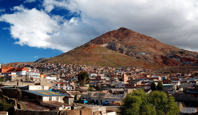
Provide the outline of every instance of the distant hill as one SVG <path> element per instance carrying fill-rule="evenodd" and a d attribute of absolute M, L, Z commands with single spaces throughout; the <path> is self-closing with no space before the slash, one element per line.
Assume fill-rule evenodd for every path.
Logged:
<path fill-rule="evenodd" d="M 34 63 L 32 62 L 15 62 L 11 63 L 4 64 L 1 66 L 19 66 L 29 64 L 30 65 Z"/>
<path fill-rule="evenodd" d="M 121 29 L 111 31 L 104 34 L 96 38 L 85 44 L 70 51 L 49 59 L 45 59 L 43 62 L 59 63 L 63 63 L 70 64 L 70 63 L 75 64 L 97 65 L 104 66 L 142 66 L 146 67 L 153 66 L 157 67 L 160 66 L 170 66 L 197 65 L 198 63 L 198 53 L 189 51 L 182 49 L 177 48 L 173 46 L 166 44 L 163 43 L 153 38 L 128 29 L 126 28 L 119 28 Z"/>
<path fill-rule="evenodd" d="M 35 63 L 40 63 L 44 62 L 49 58 L 40 58 L 36 60 Z"/>

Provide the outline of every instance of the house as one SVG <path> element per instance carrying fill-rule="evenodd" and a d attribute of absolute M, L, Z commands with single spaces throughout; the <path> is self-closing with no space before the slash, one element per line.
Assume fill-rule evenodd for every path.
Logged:
<path fill-rule="evenodd" d="M 178 86 L 182 85 L 181 84 L 181 82 L 179 80 L 175 81 L 177 80 L 173 80 L 172 79 L 171 84 Z"/>
<path fill-rule="evenodd" d="M 176 90 L 176 85 L 172 84 L 163 84 L 164 91 L 167 91 L 168 92 Z"/>
<path fill-rule="evenodd" d="M 183 107 L 180 109 L 180 113 L 183 114 L 197 114 L 197 112 L 198 112 L 196 107 Z"/>
<path fill-rule="evenodd" d="M 95 77 L 98 75 L 95 73 L 90 73 L 89 76 L 90 78 Z"/>
<path fill-rule="evenodd" d="M 7 73 L 12 71 L 16 69 L 14 67 L 10 67 L 8 66 L 6 67 L 2 67 L 1 69 L 1 73 Z"/>
<path fill-rule="evenodd" d="M 125 97 L 125 94 L 114 94 L 106 92 L 90 92 L 88 93 L 82 94 L 81 99 L 85 99 L 89 101 L 88 102 L 99 104 L 108 104 L 106 103 L 110 104 L 116 102 L 121 103 L 123 98 Z"/>
<path fill-rule="evenodd" d="M 8 115 L 8 112 L 6 111 L 0 111 L 0 115 Z"/>
<path fill-rule="evenodd" d="M 63 100 L 65 96 L 69 96 L 68 97 L 70 96 L 67 94 L 65 94 L 57 92 L 46 90 L 25 90 L 24 93 L 26 97 L 27 95 L 29 99 L 36 99 L 36 101 L 40 102 L 55 101 L 64 103 L 64 100 Z"/>
<path fill-rule="evenodd" d="M 26 72 L 24 71 L 23 75 L 24 74 L 25 76 L 25 72 L 27 76 L 29 77 L 36 78 L 40 78 L 40 73 L 38 72 Z"/>
<path fill-rule="evenodd" d="M 160 76 L 156 76 L 152 75 L 150 79 L 154 81 L 162 81 L 162 77 Z"/>
<path fill-rule="evenodd" d="M 64 97 L 66 97 L 68 98 L 65 98 L 65 102 L 66 100 L 68 104 L 72 104 L 74 99 L 75 98 L 67 93 L 62 93 L 55 91 L 49 90 L 49 86 L 37 85 L 30 85 L 26 88 L 25 93 L 26 94 L 31 97 L 37 99 L 37 101 L 42 101 L 44 102 L 49 101 L 53 101 L 62 102 L 63 104 L 64 100 L 63 101 Z"/>
<path fill-rule="evenodd" d="M 16 68 L 16 75 L 19 76 L 26 76 L 28 71 L 29 71 L 29 69 L 25 67 L 23 68 Z"/>
<path fill-rule="evenodd" d="M 39 85 L 29 85 L 27 90 L 49 90 L 49 86 Z"/>
<path fill-rule="evenodd" d="M 79 100 L 81 96 L 81 92 L 77 91 L 67 91 L 67 92 L 69 95 L 74 97 L 76 99 L 74 100 Z"/>
<path fill-rule="evenodd" d="M 57 77 L 55 76 L 48 76 L 45 78 L 52 81 L 56 81 L 57 79 Z"/>

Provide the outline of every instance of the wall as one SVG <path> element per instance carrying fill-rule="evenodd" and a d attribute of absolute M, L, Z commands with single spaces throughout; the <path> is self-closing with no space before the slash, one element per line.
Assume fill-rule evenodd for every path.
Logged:
<path fill-rule="evenodd" d="M 107 115 L 117 115 L 116 112 L 108 112 Z"/>
<path fill-rule="evenodd" d="M 43 95 L 42 100 L 43 101 L 49 101 L 49 97 L 44 97 Z"/>
<path fill-rule="evenodd" d="M 30 85 L 29 88 L 29 90 L 49 90 L 49 86 L 36 85 Z"/>
<path fill-rule="evenodd" d="M 100 106 L 93 106 L 95 107 L 91 107 L 93 113 L 94 112 L 98 112 L 102 113 L 102 115 L 106 114 L 106 107 Z"/>
<path fill-rule="evenodd" d="M 57 77 L 56 76 L 54 77 L 47 76 L 46 79 L 51 80 L 57 80 Z"/>
<path fill-rule="evenodd" d="M 16 75 L 20 76 L 24 76 L 28 73 L 25 71 L 20 71 L 16 73 Z"/>
<path fill-rule="evenodd" d="M 59 99 L 59 97 L 57 96 L 52 96 L 52 101 L 58 101 Z M 58 98 L 58 99 L 57 100 L 57 98 Z"/>
<path fill-rule="evenodd" d="M 63 101 L 64 97 L 65 96 L 59 96 L 59 102 L 63 102 L 64 104 L 64 99 Z"/>
<path fill-rule="evenodd" d="M 71 105 L 73 104 L 74 100 L 74 98 L 68 98 L 68 104 Z"/>
<path fill-rule="evenodd" d="M 14 114 L 15 115 L 106 115 L 106 113 L 104 114 L 101 113 L 103 112 L 97 111 L 93 112 L 92 109 L 88 108 L 84 108 L 82 109 L 73 110 L 59 111 L 36 111 L 20 110 L 16 110 Z"/>
<path fill-rule="evenodd" d="M 52 111 L 30 111 L 20 110 L 16 110 L 14 113 L 14 115 L 58 115 L 58 112 Z"/>
<path fill-rule="evenodd" d="M 0 115 L 8 115 L 8 112 L 6 111 L 0 111 Z"/>

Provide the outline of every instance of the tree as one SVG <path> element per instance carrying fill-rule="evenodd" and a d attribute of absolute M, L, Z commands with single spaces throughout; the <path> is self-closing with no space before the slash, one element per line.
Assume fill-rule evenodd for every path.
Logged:
<path fill-rule="evenodd" d="M 156 115 L 156 111 L 155 107 L 151 104 L 149 103 L 145 103 L 147 104 L 143 104 L 141 107 L 141 111 L 140 114 L 143 115 Z"/>
<path fill-rule="evenodd" d="M 158 90 L 162 91 L 163 89 L 163 85 L 161 81 L 159 83 L 158 81 L 157 90 Z"/>
<path fill-rule="evenodd" d="M 81 72 L 77 75 L 78 77 L 78 83 L 81 85 L 79 86 L 84 86 L 84 85 L 89 83 L 90 80 L 87 72 Z"/>
<path fill-rule="evenodd" d="M 178 113 L 179 109 L 175 101 L 174 97 L 171 96 L 168 101 L 167 115 L 176 114 Z"/>
<path fill-rule="evenodd" d="M 124 115 L 137 115 L 135 114 L 139 113 L 140 106 L 142 102 L 141 97 L 131 95 L 127 95 L 125 99 L 123 101 L 124 103 L 122 107 L 121 108 L 121 114 Z"/>
<path fill-rule="evenodd" d="M 141 106 L 145 105 L 147 102 L 147 97 L 146 93 L 142 90 L 135 90 L 137 91 L 133 91 L 133 93 L 127 94 L 127 95 L 123 100 L 123 106 L 121 106 L 120 111 L 121 109 L 121 114 L 124 115 L 136 115 L 140 114 L 141 110 Z"/>
<path fill-rule="evenodd" d="M 168 97 L 167 94 L 161 91 L 154 91 L 149 94 L 147 94 L 142 90 L 137 90 L 129 94 L 123 99 L 123 104 L 120 109 L 121 113 L 121 114 L 126 115 L 166 115 L 164 114 L 171 115 L 177 115 L 179 111 L 179 109 L 173 97 L 172 96 Z"/>
<path fill-rule="evenodd" d="M 151 102 L 154 107 L 155 105 L 157 115 L 161 115 L 162 113 L 166 113 L 166 108 L 168 105 L 167 101 L 168 103 L 168 98 L 166 93 L 159 91 L 155 91 L 151 92 L 148 96 L 148 100 L 150 104 Z"/>
<path fill-rule="evenodd" d="M 162 91 L 163 89 L 163 85 L 161 81 L 159 82 L 158 83 L 156 86 L 155 82 L 152 82 L 151 85 L 151 89 L 152 91 L 157 90 L 158 90 Z"/>
<path fill-rule="evenodd" d="M 157 87 L 155 83 L 156 82 L 152 82 L 151 85 L 151 90 L 153 91 L 157 89 Z"/>

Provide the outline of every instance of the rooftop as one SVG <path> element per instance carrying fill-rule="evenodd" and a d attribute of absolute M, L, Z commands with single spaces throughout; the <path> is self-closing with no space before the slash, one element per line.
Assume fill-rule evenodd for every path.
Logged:
<path fill-rule="evenodd" d="M 26 92 L 30 93 L 41 96 L 70 96 L 68 94 L 64 94 L 59 92 L 55 92 L 47 90 L 33 90 L 35 91 L 30 90 L 26 90 Z"/>

